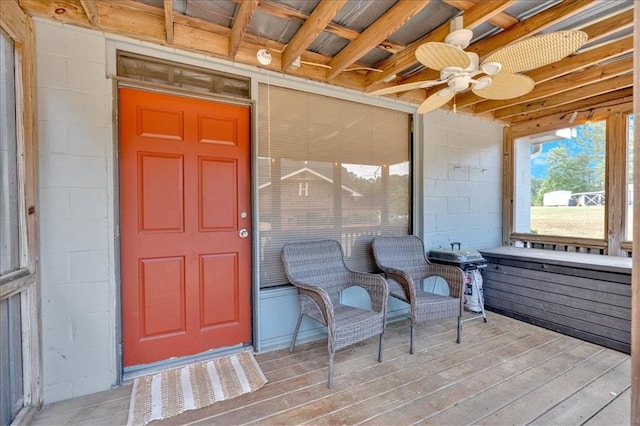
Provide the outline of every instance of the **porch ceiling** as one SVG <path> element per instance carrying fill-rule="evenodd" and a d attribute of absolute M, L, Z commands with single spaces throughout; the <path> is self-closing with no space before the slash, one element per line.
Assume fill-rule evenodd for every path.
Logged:
<path fill-rule="evenodd" d="M 606 107 L 610 110 L 631 102 L 633 91 L 632 65 L 633 47 L 633 0 L 602 1 L 586 0 L 494 0 L 490 2 L 473 0 L 420 0 L 380 1 L 358 0 L 117 0 L 19 0 L 20 7 L 28 14 L 199 52 L 316 81 L 367 92 L 387 86 L 438 78 L 437 72 L 425 68 L 415 60 L 416 48 L 427 41 L 442 41 L 449 32 L 449 21 L 462 14 L 465 26 L 473 31 L 473 40 L 466 50 L 477 52 L 481 59 L 502 46 L 536 35 L 561 30 L 583 30 L 589 35 L 588 42 L 575 54 L 555 63 L 526 72 L 536 83 L 534 90 L 525 96 L 504 101 L 485 100 L 469 92 L 457 96 L 458 112 L 484 116 L 513 126 L 526 121 L 567 121 L 574 111 L 578 112 L 578 122 L 586 120 L 595 107 Z M 438 89 L 414 90 L 388 96 L 419 103 Z M 259 65 L 255 52 L 267 47 L 274 58 L 269 65 Z M 302 63 L 297 67 L 294 63 L 299 56 Z"/>

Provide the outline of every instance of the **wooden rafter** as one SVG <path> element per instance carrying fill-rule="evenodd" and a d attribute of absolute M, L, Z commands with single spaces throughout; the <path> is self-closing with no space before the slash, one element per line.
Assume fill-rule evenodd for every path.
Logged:
<path fill-rule="evenodd" d="M 238 7 L 238 11 L 235 17 L 229 38 L 229 52 L 228 56 L 231 58 L 235 58 L 243 38 L 258 5 L 259 0 L 243 0 Z"/>
<path fill-rule="evenodd" d="M 259 6 L 260 11 L 285 20 L 304 22 L 309 18 L 309 15 L 299 11 L 283 7 L 277 4 L 267 0 L 261 0 Z M 333 22 L 329 22 L 325 28 L 327 32 L 350 41 L 355 40 L 360 34 L 359 32 L 337 24 Z M 384 40 L 376 47 L 387 52 L 396 53 L 403 50 L 405 46 L 401 44 L 393 42 L 389 40 Z"/>
<path fill-rule="evenodd" d="M 509 27 L 517 23 L 518 19 L 503 11 L 501 11 L 492 16 L 486 20 L 494 25 L 504 29 Z M 449 5 L 466 12 L 470 9 L 476 6 L 478 3 L 471 0 L 443 0 L 443 2 Z"/>
<path fill-rule="evenodd" d="M 542 12 L 516 24 L 500 33 L 474 44 L 465 50 L 477 53 L 480 58 L 489 54 L 502 47 L 538 33 L 563 20 L 575 15 L 589 7 L 594 0 L 575 0 L 577 1 L 563 2 L 558 4 Z M 436 71 L 427 69 L 404 80 L 398 83 L 408 83 L 425 80 L 430 80 L 437 79 L 440 74 Z"/>
<path fill-rule="evenodd" d="M 379 82 L 417 63 L 415 53 L 418 47 L 424 43 L 437 41 L 442 42 L 450 31 L 450 25 L 448 21 L 424 37 L 409 45 L 406 49 L 399 53 L 394 55 L 388 59 L 376 64 L 377 68 L 382 69 L 382 73 L 370 73 L 367 79 L 368 85 L 367 89 L 371 90 L 378 87 L 372 87 L 374 83 Z M 502 11 L 514 3 L 516 0 L 497 0 L 490 2 L 483 2 L 476 5 L 466 11 L 463 17 L 464 27 L 470 29 L 474 28 Z"/>
<path fill-rule="evenodd" d="M 562 60 L 531 71 L 526 74 L 530 77 L 537 83 L 541 83 L 606 61 L 613 58 L 629 53 L 633 51 L 633 37 L 629 36 L 620 40 L 615 40 L 595 48 L 566 58 Z M 459 96 L 457 100 L 457 106 L 462 108 L 485 101 L 485 99 L 479 97 L 472 92 L 468 92 Z M 432 89 L 427 92 L 427 96 L 436 91 Z"/>
<path fill-rule="evenodd" d="M 344 5 L 347 0 L 322 0 L 316 7 L 309 17 L 287 45 L 282 55 L 282 70 L 286 71 L 292 64 L 307 48 L 318 36 L 326 27 L 337 13 Z"/>
<path fill-rule="evenodd" d="M 627 9 L 601 21 L 588 25 L 580 30 L 588 34 L 588 42 L 593 42 L 608 36 L 613 33 L 626 28 L 630 28 L 633 24 L 633 9 Z"/>
<path fill-rule="evenodd" d="M 555 107 L 561 105 L 596 96 L 628 87 L 633 86 L 633 76 L 629 74 L 624 75 L 586 85 L 581 86 L 572 90 L 529 102 L 512 106 L 494 111 L 493 116 L 497 119 L 502 119 L 536 110 Z"/>
<path fill-rule="evenodd" d="M 9 0 L 2 3 L 2 13 L 0 13 L 0 22 L 2 26 L 7 32 L 12 39 L 18 42 L 23 42 L 27 39 L 28 35 L 26 32 L 27 23 L 27 16 L 21 9 L 16 0 Z"/>
<path fill-rule="evenodd" d="M 476 105 L 473 112 L 482 113 L 487 112 L 543 98 L 572 90 L 598 81 L 602 81 L 631 72 L 633 68 L 633 57 L 615 61 L 605 65 L 593 67 L 580 72 L 574 73 L 557 78 L 538 85 L 529 93 L 514 99 L 504 100 L 489 100 Z"/>
<path fill-rule="evenodd" d="M 83 9 L 89 21 L 92 26 L 99 26 L 98 0 L 80 0 Z"/>
<path fill-rule="evenodd" d="M 327 73 L 327 80 L 331 80 L 348 67 L 353 64 L 370 50 L 381 43 L 389 35 L 393 33 L 427 5 L 432 0 L 400 0 L 364 31 L 354 40 L 337 54 L 328 64 L 331 68 Z"/>
<path fill-rule="evenodd" d="M 534 111 L 529 111 L 525 114 L 510 117 L 506 120 L 509 124 L 514 125 L 527 121 L 535 120 L 544 117 L 557 115 L 560 116 L 565 114 L 564 118 L 569 119 L 571 113 L 575 111 L 585 111 L 593 107 L 602 107 L 617 104 L 621 102 L 625 103 L 630 101 L 630 99 L 633 95 L 633 88 L 629 87 L 623 89 L 606 93 L 596 96 L 551 108 Z"/>
<path fill-rule="evenodd" d="M 583 11 L 591 6 L 594 0 L 575 0 L 557 4 L 557 5 L 516 24 L 502 32 L 492 37 L 483 40 L 469 47 L 468 51 L 477 53 L 481 57 L 489 54 L 507 45 L 530 36 L 536 34 Z"/>
<path fill-rule="evenodd" d="M 555 130 L 570 126 L 583 124 L 589 121 L 597 121 L 605 119 L 611 114 L 616 113 L 630 113 L 632 110 L 632 97 L 619 98 L 616 103 L 608 105 L 595 105 L 587 109 L 581 109 L 573 124 L 568 122 L 570 115 L 566 113 L 557 114 L 544 116 L 540 118 L 518 123 L 510 126 L 513 132 L 514 137 L 527 136 L 551 130 Z"/>
<path fill-rule="evenodd" d="M 169 44 L 173 44 L 174 34 L 174 21 L 173 4 L 173 0 L 164 0 L 164 10 L 166 34 L 166 42 Z"/>

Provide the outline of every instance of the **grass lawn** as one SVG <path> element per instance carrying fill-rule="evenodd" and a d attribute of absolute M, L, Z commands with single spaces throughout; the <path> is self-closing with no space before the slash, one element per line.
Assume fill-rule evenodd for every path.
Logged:
<path fill-rule="evenodd" d="M 596 238 L 601 239 L 605 236 L 604 232 L 605 210 L 604 206 L 591 206 L 553 207 L 531 206 L 531 232 L 543 235 L 547 235 L 588 238 Z"/>

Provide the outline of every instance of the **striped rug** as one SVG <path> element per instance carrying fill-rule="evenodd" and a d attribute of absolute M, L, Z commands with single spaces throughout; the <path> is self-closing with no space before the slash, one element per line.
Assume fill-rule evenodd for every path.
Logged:
<path fill-rule="evenodd" d="M 186 411 L 208 406 L 218 401 L 229 399 L 254 391 L 262 387 L 267 381 L 252 353 L 248 352 L 241 352 L 232 355 L 196 363 L 146 376 L 136 378 L 133 385 L 127 425 L 144 425 L 153 420 L 170 418 Z"/>

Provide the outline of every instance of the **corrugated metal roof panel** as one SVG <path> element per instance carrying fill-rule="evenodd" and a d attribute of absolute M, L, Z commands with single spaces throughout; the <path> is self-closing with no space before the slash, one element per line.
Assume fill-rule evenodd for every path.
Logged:
<path fill-rule="evenodd" d="M 430 33 L 444 23 L 449 21 L 461 12 L 457 9 L 439 0 L 434 0 L 411 19 L 404 24 L 401 28 L 387 38 L 396 43 L 407 45 L 417 40 Z"/>

